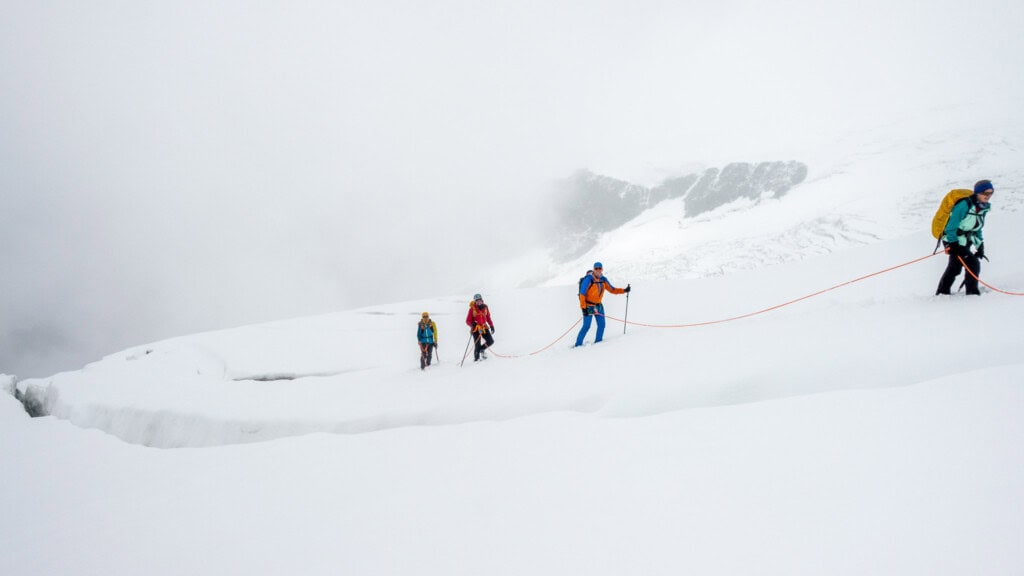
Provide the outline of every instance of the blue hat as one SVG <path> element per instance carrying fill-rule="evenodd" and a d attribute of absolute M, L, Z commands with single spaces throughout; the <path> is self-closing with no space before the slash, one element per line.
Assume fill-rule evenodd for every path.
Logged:
<path fill-rule="evenodd" d="M 993 186 L 990 180 L 979 180 L 974 186 L 974 194 L 983 193 L 987 191 L 993 190 Z"/>
<path fill-rule="evenodd" d="M 593 264 L 593 268 L 596 269 L 603 269 L 602 263 L 598 261 Z"/>

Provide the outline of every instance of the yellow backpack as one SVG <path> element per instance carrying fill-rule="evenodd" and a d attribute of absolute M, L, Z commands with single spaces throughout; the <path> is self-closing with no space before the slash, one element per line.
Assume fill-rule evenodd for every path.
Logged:
<path fill-rule="evenodd" d="M 973 195 L 973 190 L 967 189 L 953 189 L 945 195 L 932 221 L 932 236 L 938 240 L 941 240 L 952 210 L 954 205 L 961 200 Z"/>

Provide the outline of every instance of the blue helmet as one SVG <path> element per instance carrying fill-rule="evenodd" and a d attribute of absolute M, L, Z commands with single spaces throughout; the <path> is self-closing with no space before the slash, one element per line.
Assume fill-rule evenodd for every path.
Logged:
<path fill-rule="evenodd" d="M 593 264 L 593 269 L 603 269 L 602 263 L 598 261 Z"/>

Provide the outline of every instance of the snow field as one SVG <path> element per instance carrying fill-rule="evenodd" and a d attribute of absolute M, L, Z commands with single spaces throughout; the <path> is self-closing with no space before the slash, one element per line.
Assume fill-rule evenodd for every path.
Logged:
<path fill-rule="evenodd" d="M 575 330 L 542 354 L 456 366 L 466 343 L 468 293 L 189 336 L 132 348 L 73 372 L 9 384 L 53 416 L 31 419 L 12 396 L 0 393 L 0 574 L 477 574 L 546 574 L 1011 575 L 1024 564 L 1024 463 L 1018 441 L 1024 434 L 1024 364 L 1018 345 L 1024 310 L 1020 298 L 990 293 L 978 298 L 931 296 L 946 261 L 942 255 L 751 318 L 706 327 L 662 329 L 609 322 L 605 343 L 570 350 Z M 835 197 L 788 196 L 810 212 L 742 237 L 754 217 L 781 214 L 781 202 L 742 207 L 725 222 L 707 221 L 693 261 L 720 271 L 715 277 L 663 280 L 656 272 L 673 254 L 643 252 L 659 238 L 636 239 L 630 253 L 601 255 L 612 282 L 633 285 L 628 319 L 642 323 L 679 324 L 718 320 L 767 308 L 928 254 L 934 244 L 921 222 L 904 221 L 901 209 L 912 203 L 910 221 L 926 212 L 923 190 L 871 191 L 871 211 L 831 209 L 857 203 L 859 183 L 921 181 L 926 173 L 982 172 L 1004 184 L 987 227 L 983 279 L 1000 288 L 1024 291 L 1024 267 L 1014 248 L 1024 244 L 1024 216 L 1014 195 L 1007 153 L 988 153 L 981 135 L 930 157 L 936 143 L 922 143 L 921 162 L 903 176 L 879 160 L 906 148 L 884 142 L 809 182 Z M 495 353 L 521 356 L 542 348 L 580 318 L 573 285 L 484 291 L 497 326 Z M 414 325 L 424 309 L 439 323 L 441 363 L 419 371 Z M 781 242 L 786 258 L 764 246 L 780 228 L 795 231 L 810 213 L 809 231 Z M 608 315 L 624 317 L 626 297 L 606 296 Z M 568 284 L 586 269 L 568 265 Z M 638 218 L 632 233 L 650 232 Z"/>

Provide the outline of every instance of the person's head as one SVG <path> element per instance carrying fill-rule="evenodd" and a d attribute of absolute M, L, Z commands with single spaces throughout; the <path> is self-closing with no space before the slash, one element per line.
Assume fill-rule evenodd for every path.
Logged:
<path fill-rule="evenodd" d="M 429 313 L 427 312 L 423 312 L 421 316 L 421 320 L 425 322 L 427 322 L 430 320 Z"/>
<path fill-rule="evenodd" d="M 979 180 L 974 186 L 974 195 L 978 201 L 987 202 L 992 198 L 994 190 L 991 181 L 986 179 L 987 180 Z"/>
<path fill-rule="evenodd" d="M 598 261 L 594 263 L 592 270 L 595 277 L 600 277 L 603 273 L 603 267 L 602 263 Z"/>
<path fill-rule="evenodd" d="M 474 303 L 478 306 L 482 306 L 484 304 L 483 299 L 481 294 L 477 293 L 478 294 L 474 294 L 473 299 Z"/>

